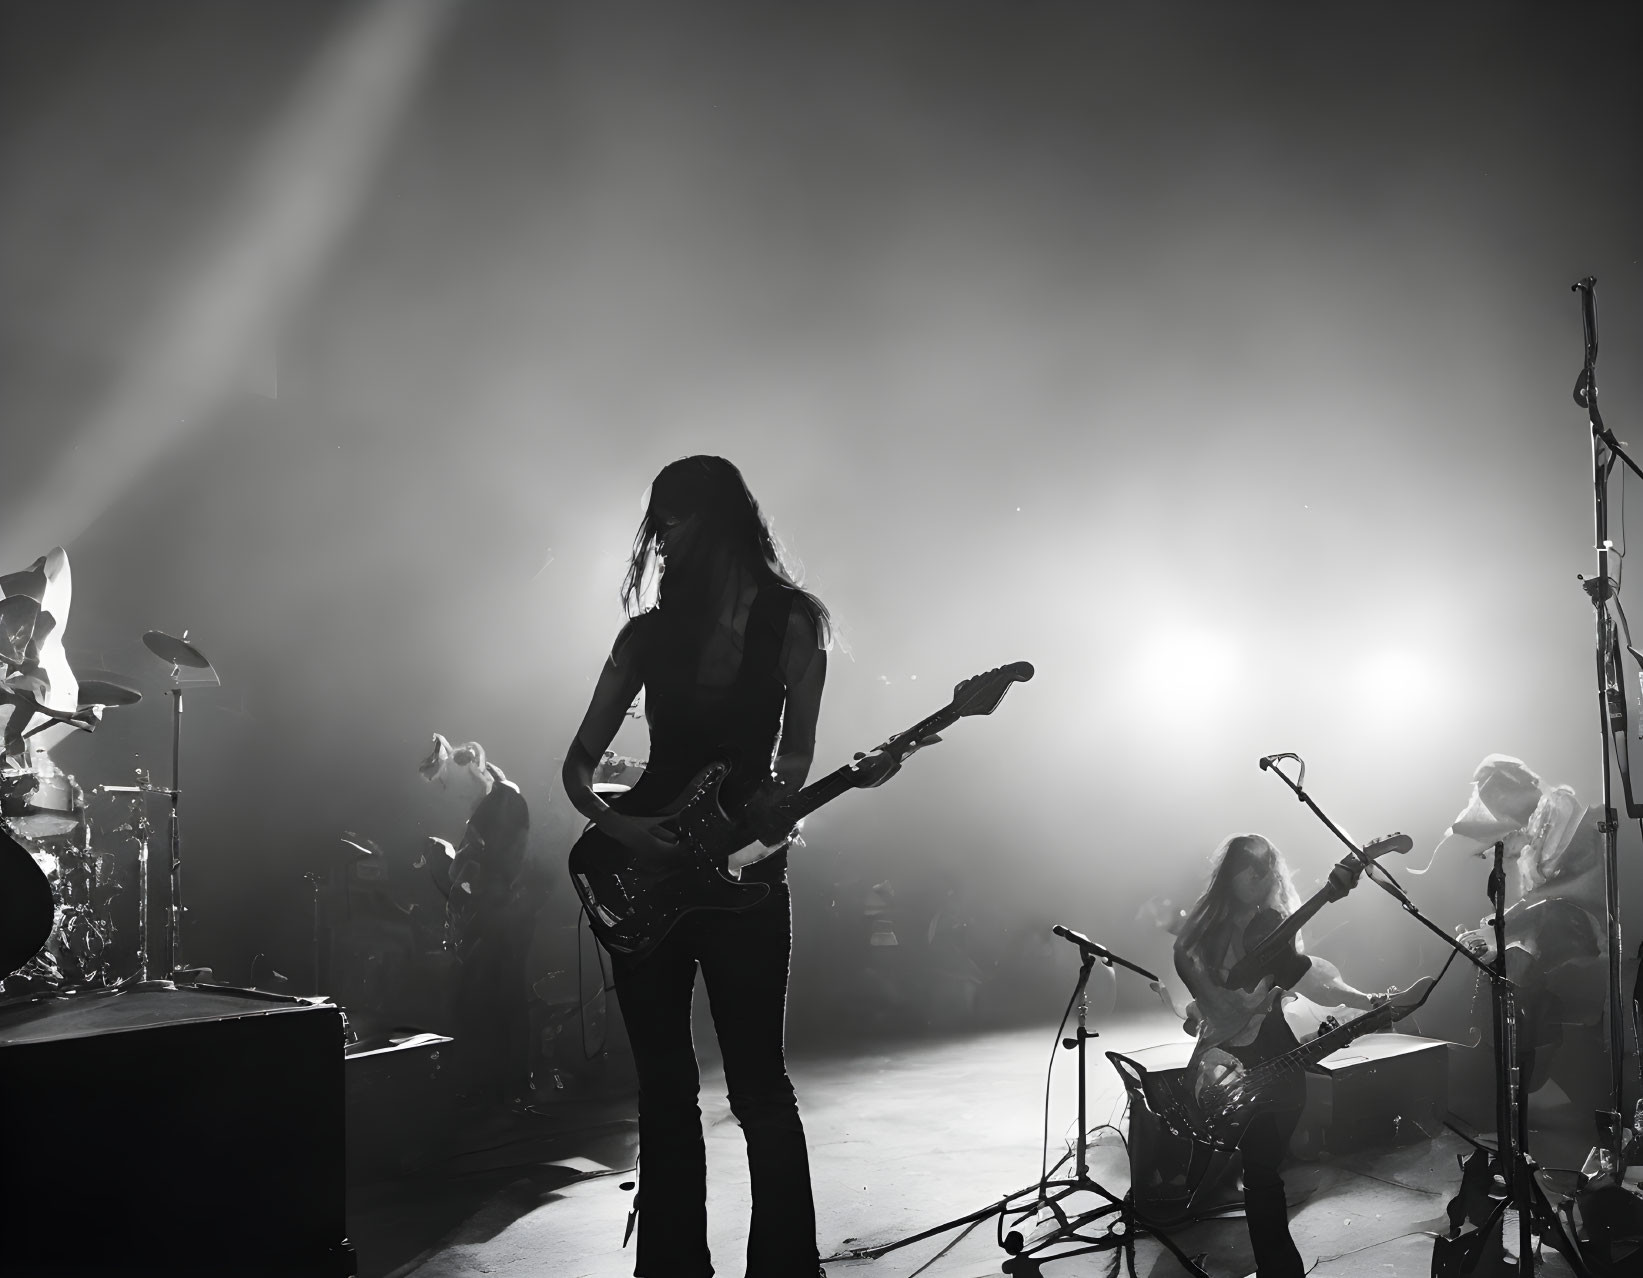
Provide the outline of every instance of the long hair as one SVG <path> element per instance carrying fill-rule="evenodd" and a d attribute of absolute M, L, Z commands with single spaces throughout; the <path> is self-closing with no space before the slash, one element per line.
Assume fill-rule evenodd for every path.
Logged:
<path fill-rule="evenodd" d="M 1188 912 L 1178 935 L 1175 948 L 1178 953 L 1195 951 L 1210 936 L 1228 922 L 1240 905 L 1232 889 L 1232 881 L 1236 874 L 1252 862 L 1270 866 L 1273 872 L 1267 905 L 1285 917 L 1298 907 L 1299 897 L 1291 880 L 1291 873 L 1280 851 L 1264 836 L 1257 834 L 1236 834 L 1224 839 L 1213 855 L 1206 885 L 1198 900 Z"/>
<path fill-rule="evenodd" d="M 776 584 L 796 590 L 816 629 L 821 646 L 827 646 L 832 636 L 831 614 L 816 596 L 802 589 L 787 565 L 765 517 L 736 466 L 722 457 L 696 454 L 667 464 L 653 481 L 620 592 L 625 611 L 631 616 L 644 609 L 647 582 L 657 558 L 662 513 L 681 519 L 696 518 L 696 526 L 687 548 L 670 554 L 661 572 L 656 604 L 663 613 L 692 621 L 718 601 L 714 598 L 715 572 L 726 563 L 748 570 L 762 586 Z"/>

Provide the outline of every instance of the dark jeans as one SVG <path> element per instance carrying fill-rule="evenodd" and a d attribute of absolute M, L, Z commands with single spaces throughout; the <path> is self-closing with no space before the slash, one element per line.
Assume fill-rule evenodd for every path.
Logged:
<path fill-rule="evenodd" d="M 1288 1212 L 1283 1181 L 1279 1171 L 1302 1111 L 1299 1103 L 1260 1114 L 1249 1126 L 1238 1146 L 1242 1153 L 1245 1215 L 1259 1278 L 1303 1278 L 1305 1267 L 1288 1229 Z"/>
<path fill-rule="evenodd" d="M 786 884 L 777 884 L 762 905 L 744 912 L 704 911 L 686 915 L 658 948 L 636 963 L 613 954 L 616 989 L 638 1070 L 641 1173 L 636 1275 L 649 1278 L 677 1275 L 702 1278 L 713 1273 L 707 1242 L 705 1146 L 698 1103 L 699 1075 L 692 1037 L 691 1003 L 698 964 L 701 968 L 724 1061 L 729 1105 L 744 1131 L 750 1170 L 753 1212 L 747 1254 L 747 1278 L 815 1278 L 818 1260 L 815 1219 L 804 1132 L 785 1065 L 783 1040 L 791 939 L 790 897 Z"/>

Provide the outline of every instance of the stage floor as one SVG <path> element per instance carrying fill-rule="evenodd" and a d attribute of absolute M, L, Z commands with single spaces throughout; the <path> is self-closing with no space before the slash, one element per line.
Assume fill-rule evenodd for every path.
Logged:
<path fill-rule="evenodd" d="M 809 1137 L 823 1258 L 892 1242 L 985 1207 L 1038 1181 L 1051 1029 L 1047 1027 L 961 1038 L 917 1040 L 798 1055 L 790 1063 Z M 634 1253 L 621 1242 L 632 1194 L 621 1187 L 632 1164 L 631 1101 L 618 1097 L 603 1103 L 561 1104 L 532 1135 L 501 1123 L 469 1131 L 471 1152 L 430 1177 L 351 1189 L 350 1226 L 365 1278 L 522 1278 L 532 1276 L 619 1278 L 632 1272 Z M 1293 1232 L 1306 1262 L 1323 1278 L 1425 1276 L 1431 1269 L 1431 1235 L 1446 1228 L 1445 1205 L 1459 1183 L 1456 1156 L 1468 1147 L 1448 1132 L 1416 1145 L 1288 1166 Z M 702 1102 L 708 1142 L 710 1241 L 718 1273 L 742 1275 L 749 1189 L 741 1134 L 724 1101 L 722 1073 L 705 1060 Z M 832 1278 L 954 1278 L 1000 1273 L 1003 1260 L 992 1216 L 962 1237 L 957 1229 L 872 1259 L 827 1259 Z M 1158 1014 L 1104 1022 L 1090 1052 L 1091 1127 L 1121 1118 L 1124 1092 L 1101 1050 L 1133 1051 L 1179 1034 L 1179 1023 Z M 1243 1220 L 1235 1218 L 1189 1226 L 1175 1236 L 1187 1254 L 1205 1253 L 1214 1278 L 1241 1278 L 1253 1269 Z M 1074 1137 L 1076 1086 L 1073 1052 L 1059 1051 L 1051 1090 L 1049 1158 L 1053 1164 Z M 1590 1141 L 1571 1117 L 1542 1109 L 1536 1154 L 1548 1166 L 1572 1166 Z M 1121 1195 L 1128 1182 L 1127 1158 L 1114 1130 L 1097 1132 L 1090 1162 L 1096 1179 Z M 1184 1271 L 1154 1240 L 1137 1243 L 1137 1272 L 1162 1278 Z M 1112 1256 L 1107 1252 L 1047 1263 L 1050 1274 L 1106 1274 Z M 1542 1272 L 1556 1277 L 1569 1269 L 1548 1247 Z"/>

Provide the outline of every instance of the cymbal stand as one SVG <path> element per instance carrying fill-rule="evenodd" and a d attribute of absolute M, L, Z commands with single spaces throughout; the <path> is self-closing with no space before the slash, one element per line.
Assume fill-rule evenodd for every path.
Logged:
<path fill-rule="evenodd" d="M 134 815 L 132 828 L 139 841 L 137 863 L 138 885 L 138 928 L 139 932 L 138 963 L 135 979 L 140 985 L 150 980 L 149 968 L 150 890 L 149 882 L 150 866 L 150 845 L 152 829 L 145 804 L 139 800 L 133 803 Z"/>
<path fill-rule="evenodd" d="M 174 663 L 172 669 L 173 688 L 169 691 L 173 699 L 172 767 L 169 791 L 170 808 L 168 826 L 168 862 L 169 866 L 166 941 L 166 973 L 173 981 L 181 969 L 180 948 L 181 917 L 184 909 L 182 902 L 179 768 L 180 762 L 180 739 L 183 708 L 183 690 L 180 683 L 180 667 Z"/>
<path fill-rule="evenodd" d="M 1006 1203 L 999 1212 L 999 1244 L 1011 1257 L 1002 1264 L 1003 1272 L 1037 1278 L 1044 1263 L 1098 1251 L 1120 1251 L 1131 1278 L 1136 1278 L 1135 1240 L 1138 1233 L 1150 1234 L 1177 1258 L 1181 1265 L 1197 1278 L 1207 1278 L 1206 1271 L 1158 1225 L 1142 1218 L 1134 1205 L 1133 1190 L 1119 1197 L 1089 1176 L 1087 1128 L 1087 1040 L 1100 1035 L 1088 1028 L 1088 980 L 1097 959 L 1110 968 L 1115 962 L 1155 982 L 1159 978 L 1079 935 L 1057 927 L 1056 932 L 1077 944 L 1083 956 L 1074 995 L 1078 1012 L 1076 1035 L 1062 1040 L 1061 1047 L 1077 1052 L 1078 1100 L 1076 1160 L 1073 1178 L 1040 1182 L 1036 1199 L 1027 1209 L 1015 1209 L 1017 1225 L 1046 1212 L 1054 1216 L 1055 1228 L 1037 1238 L 1027 1238 L 1019 1228 L 1004 1233 L 1004 1218 L 1011 1213 Z M 1079 1192 L 1105 1199 L 1104 1204 L 1078 1214 L 1068 1214 L 1062 1201 Z M 1062 1243 L 1076 1245 L 1048 1256 L 1038 1254 L 1046 1248 Z M 1082 1232 L 1089 1226 L 1105 1221 L 1100 1234 Z"/>

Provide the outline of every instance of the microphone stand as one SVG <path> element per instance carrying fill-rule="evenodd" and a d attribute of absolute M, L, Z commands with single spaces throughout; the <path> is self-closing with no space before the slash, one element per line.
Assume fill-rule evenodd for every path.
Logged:
<path fill-rule="evenodd" d="M 1469 1213 L 1462 1202 L 1470 1185 L 1487 1178 L 1486 1162 L 1493 1161 L 1506 1191 L 1474 1231 L 1460 1238 L 1434 1238 L 1432 1278 L 1460 1278 L 1490 1273 L 1504 1275 L 1503 1236 L 1507 1206 L 1517 1207 L 1519 1227 L 1516 1278 L 1531 1278 L 1536 1265 L 1533 1235 L 1537 1232 L 1568 1259 L 1578 1278 L 1589 1278 L 1589 1273 L 1535 1177 L 1536 1165 L 1528 1150 L 1527 1107 L 1522 1091 L 1517 1044 L 1516 986 L 1506 976 L 1504 841 L 1494 844 L 1495 865 L 1488 882 L 1488 895 L 1493 906 L 1496 956 L 1493 965 L 1428 919 L 1383 867 L 1366 856 L 1303 789 L 1305 765 L 1298 755 L 1287 753 L 1262 757 L 1258 766 L 1280 778 L 1356 856 L 1368 876 L 1401 904 L 1402 908 L 1490 980 L 1494 1008 L 1497 1138 L 1492 1160 L 1488 1151 L 1480 1147 L 1473 1159 L 1483 1159 L 1482 1176 L 1463 1177 L 1463 1184 L 1449 1208 L 1452 1234 Z M 1291 779 L 1278 763 L 1293 758 L 1299 765 L 1297 778 Z"/>
<path fill-rule="evenodd" d="M 1004 1217 L 1010 1214 L 1009 1199 L 999 1207 L 999 1244 L 1011 1257 L 1002 1264 L 1003 1272 L 1037 1278 L 1044 1262 L 1100 1251 L 1120 1250 L 1131 1278 L 1136 1278 L 1135 1239 L 1138 1233 L 1150 1234 L 1176 1257 L 1183 1267 L 1197 1278 L 1208 1278 L 1205 1270 L 1158 1225 L 1143 1218 L 1134 1204 L 1133 1188 L 1120 1198 L 1090 1177 L 1087 1153 L 1087 1040 L 1100 1036 L 1087 1026 L 1089 977 L 1097 960 L 1110 968 L 1116 963 L 1156 983 L 1158 977 L 1080 934 L 1057 924 L 1052 931 L 1079 947 L 1082 960 L 1074 995 L 1078 1010 L 1077 1034 L 1062 1040 L 1062 1049 L 1076 1050 L 1078 1061 L 1078 1133 L 1074 1176 L 1070 1179 L 1040 1181 L 1033 1205 L 1015 1211 L 1017 1224 L 1048 1209 L 1058 1222 L 1053 1230 L 1028 1242 L 1019 1228 L 1004 1234 Z M 1062 1200 L 1081 1191 L 1106 1200 L 1102 1206 L 1071 1216 L 1061 1206 Z M 1051 1256 L 1036 1255 L 1044 1249 L 1060 1242 L 1081 1244 Z M 1107 1217 L 1102 1234 L 1092 1235 L 1081 1232 L 1088 1225 Z"/>
<path fill-rule="evenodd" d="M 1608 975 L 1608 1023 L 1612 1106 L 1596 1115 L 1607 1173 L 1617 1180 L 1623 1173 L 1624 1038 L 1622 1028 L 1622 942 L 1619 912 L 1617 835 L 1618 815 L 1614 806 L 1611 752 L 1617 757 L 1626 793 L 1629 817 L 1643 815 L 1632 797 L 1627 743 L 1626 696 L 1620 684 L 1620 653 L 1615 621 L 1608 607 L 1619 586 L 1610 574 L 1611 542 L 1608 535 L 1608 480 L 1617 459 L 1642 479 L 1643 472 L 1605 425 L 1600 414 L 1595 370 L 1599 346 L 1595 304 L 1595 277 L 1585 277 L 1570 287 L 1581 296 L 1585 358 L 1573 392 L 1574 401 L 1587 411 L 1592 439 L 1594 522 L 1597 562 L 1597 577 L 1582 582 L 1594 608 L 1596 623 L 1596 665 L 1602 750 L 1602 786 L 1605 902 L 1607 913 Z"/>
<path fill-rule="evenodd" d="M 1364 875 L 1395 899 L 1403 909 L 1446 945 L 1482 971 L 1489 972 L 1488 966 L 1475 954 L 1424 915 L 1387 870 L 1363 852 L 1327 815 L 1303 788 L 1305 765 L 1297 754 L 1286 753 L 1262 757 L 1259 761 L 1260 770 L 1270 771 L 1288 786 L 1295 794 L 1346 847 L 1361 867 Z M 1278 764 L 1282 759 L 1295 759 L 1299 765 L 1298 777 L 1292 780 Z"/>

